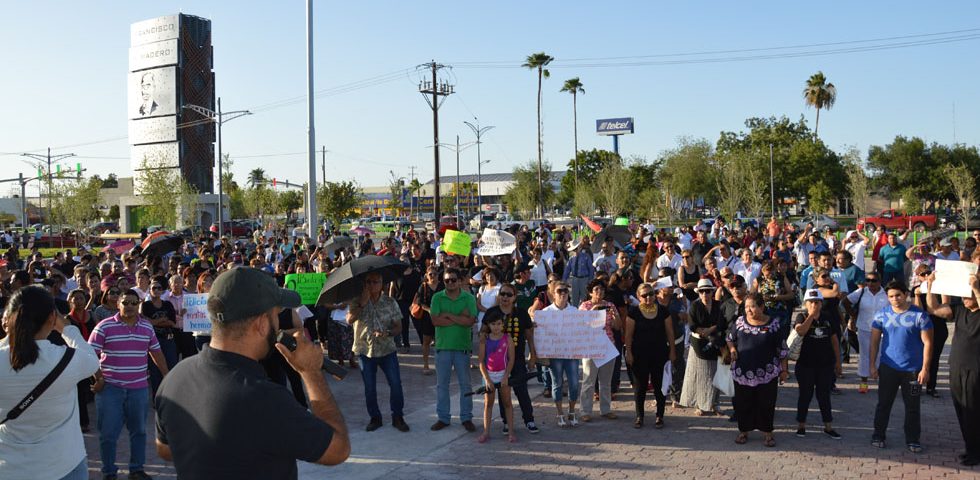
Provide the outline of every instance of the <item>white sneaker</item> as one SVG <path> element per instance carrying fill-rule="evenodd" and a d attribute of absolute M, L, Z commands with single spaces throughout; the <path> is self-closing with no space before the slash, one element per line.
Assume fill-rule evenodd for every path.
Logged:
<path fill-rule="evenodd" d="M 575 427 L 579 426 L 579 423 L 574 412 L 569 415 L 568 423 L 571 427 Z"/>
<path fill-rule="evenodd" d="M 568 424 L 564 415 L 557 415 L 557 426 L 561 428 L 564 428 L 568 426 Z"/>

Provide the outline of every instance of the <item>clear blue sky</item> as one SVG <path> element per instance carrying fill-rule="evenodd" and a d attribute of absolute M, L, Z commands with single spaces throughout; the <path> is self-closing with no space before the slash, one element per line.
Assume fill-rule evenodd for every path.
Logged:
<path fill-rule="evenodd" d="M 327 147 L 327 174 L 332 180 L 353 178 L 365 186 L 385 184 L 389 170 L 407 178 L 412 165 L 423 182 L 432 176 L 432 112 L 418 93 L 415 66 L 431 59 L 456 67 L 443 73 L 457 88 L 440 111 L 442 141 L 474 139 L 462 122 L 478 116 L 482 124 L 497 126 L 484 138 L 483 158 L 492 160 L 484 172 L 510 171 L 514 165 L 536 157 L 535 116 L 536 76 L 519 66 L 530 52 L 544 51 L 557 58 L 544 85 L 544 143 L 546 160 L 561 166 L 572 156 L 572 96 L 558 92 L 564 80 L 579 75 L 587 93 L 579 98 L 579 148 L 611 148 L 611 139 L 594 134 L 596 118 L 634 116 L 637 134 L 621 139 L 621 153 L 654 159 L 683 135 L 716 140 L 721 130 L 741 130 L 746 117 L 780 115 L 813 121 L 814 111 L 805 107 L 801 95 L 806 78 L 821 69 L 838 90 L 837 105 L 821 114 L 820 136 L 834 149 L 889 143 L 898 133 L 947 144 L 954 141 L 954 102 L 956 142 L 980 144 L 980 64 L 977 53 L 980 39 L 892 50 L 734 62 L 634 66 L 568 66 L 570 59 L 655 55 L 827 43 L 980 28 L 980 2 L 823 2 L 815 5 L 790 2 L 439 2 L 421 1 L 315 2 L 316 90 L 323 90 L 396 71 L 406 71 L 390 82 L 316 99 L 316 143 Z M 5 177 L 33 173 L 12 153 L 126 137 L 126 80 L 130 23 L 181 11 L 212 19 L 217 91 L 226 110 L 249 109 L 306 94 L 304 1 L 272 2 L 75 2 L 61 1 L 5 2 L 0 19 L 0 99 L 0 155 Z M 225 125 L 224 150 L 235 158 L 234 172 L 238 181 L 257 166 L 276 178 L 302 182 L 307 170 L 305 154 L 245 158 L 256 155 L 304 152 L 307 144 L 305 100 L 285 107 L 265 110 Z M 124 139 L 55 150 L 77 153 L 90 173 L 131 176 L 128 142 Z M 462 153 L 461 173 L 476 173 L 476 151 L 471 149 Z M 512 68 L 466 68 L 465 62 L 508 62 Z M 456 173 L 453 153 L 444 152 L 443 174 Z M 637 59 L 643 61 L 729 57 L 740 54 Z"/>

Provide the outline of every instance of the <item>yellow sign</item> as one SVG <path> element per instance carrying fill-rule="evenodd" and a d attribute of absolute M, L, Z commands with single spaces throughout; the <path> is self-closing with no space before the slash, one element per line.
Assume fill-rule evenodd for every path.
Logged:
<path fill-rule="evenodd" d="M 468 233 L 452 230 L 446 230 L 441 247 L 444 252 L 462 256 L 468 256 L 471 251 L 471 239 Z"/>

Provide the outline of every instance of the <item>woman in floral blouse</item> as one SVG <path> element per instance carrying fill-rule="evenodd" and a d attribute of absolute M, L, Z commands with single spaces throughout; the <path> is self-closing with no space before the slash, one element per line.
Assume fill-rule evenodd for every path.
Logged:
<path fill-rule="evenodd" d="M 582 380 L 580 397 L 582 413 L 581 421 L 588 422 L 592 419 L 595 384 L 597 377 L 599 386 L 600 415 L 608 419 L 615 419 L 616 415 L 611 410 L 611 383 L 615 364 L 613 360 L 598 367 L 593 359 L 583 359 L 582 364 L 584 379 Z M 595 279 L 589 285 L 590 298 L 579 305 L 579 310 L 605 310 L 605 332 L 612 343 L 613 340 L 613 330 L 622 330 L 622 324 L 616 306 L 605 300 L 606 284 L 601 280 Z"/>
<path fill-rule="evenodd" d="M 750 293 L 745 300 L 745 316 L 739 317 L 730 328 L 727 339 L 732 361 L 732 372 L 735 388 L 734 406 L 739 430 L 735 443 L 745 444 L 751 430 L 763 431 L 765 447 L 774 447 L 773 422 L 777 395 L 778 383 L 785 381 L 788 375 L 786 336 L 787 329 L 777 320 L 766 315 L 764 301 L 759 293 Z"/>

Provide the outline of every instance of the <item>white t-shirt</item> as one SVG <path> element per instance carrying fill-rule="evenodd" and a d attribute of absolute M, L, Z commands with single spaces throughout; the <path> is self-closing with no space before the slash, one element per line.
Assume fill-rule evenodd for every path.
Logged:
<path fill-rule="evenodd" d="M 530 273 L 530 277 L 534 282 L 536 286 L 543 286 L 547 285 L 548 277 L 548 268 L 546 268 L 547 262 L 542 256 L 541 262 L 535 263 L 534 259 L 530 260 L 529 265 L 531 265 Z"/>
<path fill-rule="evenodd" d="M 955 251 L 950 252 L 949 256 L 943 255 L 941 251 L 938 251 L 933 254 L 937 259 L 955 261 L 959 261 L 960 257 L 959 252 Z"/>
<path fill-rule="evenodd" d="M 683 261 L 681 255 L 675 253 L 671 256 L 667 256 L 669 255 L 665 253 L 658 257 L 656 264 L 658 271 L 668 267 L 674 269 L 675 272 L 679 270 L 681 266 Z"/>
<path fill-rule="evenodd" d="M 693 237 L 687 232 L 682 232 L 678 237 L 678 242 L 681 250 L 690 250 L 692 246 Z"/>
<path fill-rule="evenodd" d="M 871 332 L 871 323 L 876 313 L 882 309 L 888 307 L 889 303 L 886 292 L 884 288 L 879 288 L 878 294 L 873 294 L 871 290 L 866 287 L 861 287 L 850 293 L 847 297 L 849 302 L 854 305 L 858 302 L 858 298 L 861 297 L 861 302 L 857 307 L 858 308 L 857 327 L 859 331 L 867 332 Z M 861 295 L 862 291 L 865 292 L 862 298 Z"/>
<path fill-rule="evenodd" d="M 481 287 L 478 293 L 478 298 L 482 306 L 487 309 L 497 305 L 497 297 L 500 290 L 500 286 L 499 284 L 493 287 L 489 287 L 485 285 Z M 478 331 L 481 326 L 485 312 L 479 312 L 476 327 Z"/>
<path fill-rule="evenodd" d="M 86 458 L 85 445 L 79 425 L 79 410 L 77 396 L 77 383 L 94 374 L 99 367 L 99 360 L 92 347 L 81 335 L 76 326 L 65 326 L 62 336 L 69 347 L 76 349 L 74 356 L 60 376 L 21 416 L 4 424 L 0 431 L 0 477 L 7 479 L 61 479 Z M 8 410 L 22 400 L 54 367 L 62 359 L 65 349 L 46 340 L 36 340 L 40 352 L 36 361 L 17 372 L 11 368 L 9 342 L 5 339 L 0 342 L 0 403 L 0 419 L 6 417 Z"/>
<path fill-rule="evenodd" d="M 845 248 L 853 257 L 852 261 L 860 270 L 865 271 L 865 258 L 866 246 L 864 241 L 859 241 L 846 244 Z"/>
<path fill-rule="evenodd" d="M 734 274 L 742 276 L 746 283 L 747 288 L 751 289 L 755 279 L 758 278 L 761 272 L 761 264 L 754 262 L 747 266 L 742 262 L 740 260 L 732 269 Z"/>

